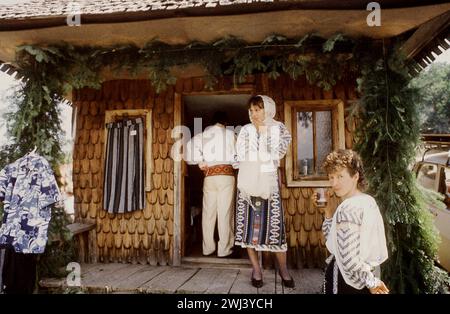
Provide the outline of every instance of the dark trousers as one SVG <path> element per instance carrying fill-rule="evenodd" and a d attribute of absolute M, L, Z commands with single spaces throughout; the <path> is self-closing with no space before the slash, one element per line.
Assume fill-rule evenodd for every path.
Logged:
<path fill-rule="evenodd" d="M 338 285 L 337 294 L 370 294 L 369 288 L 365 287 L 360 290 L 354 288 L 346 283 L 339 270 L 338 271 L 338 278 L 337 283 Z M 324 294 L 333 294 L 333 272 L 335 261 L 334 257 L 328 265 L 325 272 L 325 285 Z"/>
<path fill-rule="evenodd" d="M 36 254 L 28 254 L 16 253 L 14 249 L 8 247 L 5 251 L 2 275 L 2 279 L 4 287 L 4 294 L 29 294 L 33 293 L 35 287 L 37 258 Z"/>

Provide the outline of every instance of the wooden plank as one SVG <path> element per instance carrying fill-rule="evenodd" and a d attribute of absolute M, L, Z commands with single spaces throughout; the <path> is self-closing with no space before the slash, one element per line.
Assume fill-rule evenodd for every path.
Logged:
<path fill-rule="evenodd" d="M 66 226 L 73 235 L 75 235 L 94 229 L 96 225 L 95 223 L 74 223 Z"/>
<path fill-rule="evenodd" d="M 264 286 L 258 290 L 252 286 L 250 281 L 251 269 L 236 269 L 212 268 L 206 267 L 201 269 L 197 268 L 190 269 L 174 267 L 122 264 L 81 264 L 83 287 L 92 292 L 103 293 L 185 293 L 226 294 L 231 293 L 252 294 L 314 294 L 321 293 L 323 280 L 323 270 L 318 268 L 292 269 L 288 270 L 296 283 L 296 289 L 282 288 L 280 276 L 278 274 L 275 282 L 275 274 L 273 269 L 265 269 L 263 272 Z M 66 287 L 64 278 L 57 280 L 47 278 L 40 281 L 40 287 L 55 289 L 62 289 Z M 87 275 L 89 281 L 85 280 Z M 169 286 L 169 282 L 174 283 Z"/>
<path fill-rule="evenodd" d="M 290 289 L 286 288 L 284 292 L 287 294 L 322 294 L 322 287 L 324 276 L 322 269 L 314 268 L 290 270 L 290 275 L 294 278 L 296 285 L 296 289 Z"/>
<path fill-rule="evenodd" d="M 113 291 L 118 290 L 114 288 L 119 285 L 121 281 L 136 273 L 140 273 L 142 270 L 146 268 L 146 265 L 140 265 L 126 264 L 126 267 L 117 270 L 105 276 L 95 282 L 97 286 L 104 287 L 110 287 L 110 290 Z"/>
<path fill-rule="evenodd" d="M 294 182 L 293 176 L 294 177 L 293 171 L 295 171 L 297 167 L 293 167 L 293 150 L 296 146 L 296 136 L 293 131 L 297 132 L 296 129 L 292 130 L 292 120 L 293 104 L 285 102 L 284 107 L 285 126 L 291 135 L 294 142 L 293 145 L 288 145 L 287 153 L 285 159 L 285 163 L 286 185 L 289 186 Z"/>
<path fill-rule="evenodd" d="M 206 290 L 217 281 L 217 278 L 222 271 L 219 269 L 208 268 L 204 268 L 199 270 L 196 274 L 180 287 L 177 291 L 179 293 L 205 293 Z M 234 271 L 236 275 L 238 271 Z M 228 287 L 231 288 L 231 285 Z"/>
<path fill-rule="evenodd" d="M 184 216 L 184 211 L 182 211 L 182 195 L 184 195 L 183 187 L 182 183 L 183 179 L 181 165 L 182 167 L 182 161 L 174 161 L 174 197 L 173 232 L 173 258 L 172 263 L 175 267 L 181 265 L 181 257 L 184 252 L 184 241 L 181 237 L 182 234 L 184 234 L 184 221 L 182 217 Z M 174 126 L 181 126 L 182 114 L 182 95 L 179 93 L 175 93 L 174 97 L 175 101 L 174 110 Z M 175 139 L 176 141 L 179 137 Z"/>
<path fill-rule="evenodd" d="M 230 293 L 231 288 L 233 285 L 240 270 L 223 269 L 212 283 L 205 292 L 205 293 L 210 294 L 225 294 Z"/>
<path fill-rule="evenodd" d="M 198 272 L 199 268 L 191 268 L 173 267 L 162 273 L 155 278 L 139 287 L 148 293 L 174 293 L 187 281 L 195 274 Z"/>
<path fill-rule="evenodd" d="M 183 263 L 201 263 L 210 264 L 211 267 L 212 265 L 213 264 L 218 264 L 237 265 L 242 266 L 251 265 L 249 259 L 245 258 L 228 258 L 210 257 L 202 256 L 200 257 L 183 257 L 182 259 Z"/>
<path fill-rule="evenodd" d="M 263 271 L 263 285 L 262 287 L 258 289 L 258 294 L 275 294 L 275 270 L 273 269 L 266 269 L 264 270 Z M 281 293 L 280 277 L 278 275 L 277 278 L 277 293 Z"/>
<path fill-rule="evenodd" d="M 131 266 L 128 264 L 113 263 L 109 264 L 103 264 L 105 265 L 98 264 L 99 266 L 90 270 L 87 274 L 82 274 L 81 278 L 82 286 L 87 287 L 106 287 L 103 284 L 105 278 L 109 276 L 115 272 L 120 271 L 118 270 Z"/>
<path fill-rule="evenodd" d="M 344 105 L 342 101 L 338 101 L 340 102 L 337 105 L 338 115 L 337 119 L 338 119 L 337 127 L 339 136 L 338 137 L 338 148 L 341 149 L 345 149 L 345 132 Z"/>
<path fill-rule="evenodd" d="M 95 269 L 100 264 L 92 263 L 81 263 L 80 265 L 81 269 L 81 273 L 83 274 L 87 274 L 90 270 Z"/>
<path fill-rule="evenodd" d="M 252 269 L 246 269 L 244 270 L 240 270 L 232 287 L 230 291 L 231 294 L 257 294 L 259 289 L 256 288 L 251 285 L 251 279 Z"/>
<path fill-rule="evenodd" d="M 295 107 L 292 107 L 290 111 L 290 115 L 289 120 L 291 124 L 292 130 L 292 134 L 291 132 L 292 139 L 294 139 L 292 142 L 292 156 L 290 156 L 290 168 L 292 168 L 293 167 L 293 175 L 289 174 L 289 176 L 293 176 L 293 180 L 300 180 L 299 176 L 298 157 L 298 140 L 297 131 L 298 133 L 297 124 L 297 116 Z M 289 168 L 290 173 L 292 172 Z M 292 120 L 294 121 L 292 124 Z"/>
<path fill-rule="evenodd" d="M 114 291 L 122 291 L 141 290 L 141 286 L 150 281 L 157 276 L 163 272 L 167 271 L 168 267 L 158 266 L 153 266 L 145 265 L 145 268 L 141 271 L 136 272 L 128 277 L 122 280 L 114 285 Z"/>
<path fill-rule="evenodd" d="M 82 265 L 81 263 L 81 268 L 82 276 L 87 275 L 91 274 L 89 273 L 94 273 L 104 271 L 109 269 L 115 265 L 114 263 L 101 263 L 91 264 L 83 263 Z"/>

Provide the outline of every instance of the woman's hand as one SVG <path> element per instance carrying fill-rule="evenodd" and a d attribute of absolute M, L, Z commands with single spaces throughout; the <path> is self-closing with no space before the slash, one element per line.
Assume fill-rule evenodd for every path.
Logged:
<path fill-rule="evenodd" d="M 316 208 L 317 207 L 323 208 L 325 214 L 325 218 L 329 219 L 332 218 L 336 209 L 337 208 L 331 208 L 330 206 L 330 202 L 326 202 L 326 204 L 324 207 L 320 207 L 318 203 L 319 196 L 317 192 L 314 192 L 311 197 L 313 202 L 313 204 Z M 328 190 L 325 191 L 327 200 L 329 200 L 331 196 Z"/>
<path fill-rule="evenodd" d="M 369 288 L 369 290 L 371 293 L 372 294 L 389 294 L 389 290 L 386 286 L 383 281 L 380 280 L 380 284 L 377 286 L 373 288 Z"/>
<path fill-rule="evenodd" d="M 266 134 L 268 129 L 268 127 L 266 125 L 262 124 L 258 126 L 257 125 L 258 132 L 261 134 Z"/>

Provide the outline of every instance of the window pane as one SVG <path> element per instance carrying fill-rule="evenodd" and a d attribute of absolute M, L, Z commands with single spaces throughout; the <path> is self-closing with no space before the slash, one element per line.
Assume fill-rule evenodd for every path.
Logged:
<path fill-rule="evenodd" d="M 444 202 L 446 205 L 448 210 L 450 210 L 450 167 L 445 167 L 444 176 L 445 174 L 445 194 L 444 192 L 445 197 Z"/>
<path fill-rule="evenodd" d="M 313 159 L 314 155 L 313 142 L 313 135 L 312 112 L 296 112 L 297 124 L 297 164 L 299 171 L 299 175 L 309 175 L 313 174 Z"/>
<path fill-rule="evenodd" d="M 321 166 L 323 164 L 324 160 L 328 154 L 332 151 L 332 130 L 331 111 L 316 111 L 316 134 L 317 156 L 318 160 L 316 166 L 316 170 L 320 174 L 325 174 Z"/>
<path fill-rule="evenodd" d="M 432 164 L 423 164 L 419 170 L 417 179 L 419 183 L 420 184 L 424 187 L 428 189 L 434 190 L 435 183 L 437 171 L 437 166 Z"/>

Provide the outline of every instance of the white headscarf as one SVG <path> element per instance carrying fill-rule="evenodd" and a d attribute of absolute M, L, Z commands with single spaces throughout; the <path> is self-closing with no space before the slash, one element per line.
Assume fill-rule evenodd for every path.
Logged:
<path fill-rule="evenodd" d="M 263 95 L 256 95 L 262 98 L 264 107 L 265 114 L 264 125 L 269 126 L 275 125 L 278 123 L 277 122 L 274 118 L 276 114 L 276 105 L 273 99 L 267 96 Z M 253 123 L 253 121 L 249 110 L 248 112 L 250 121 Z"/>

